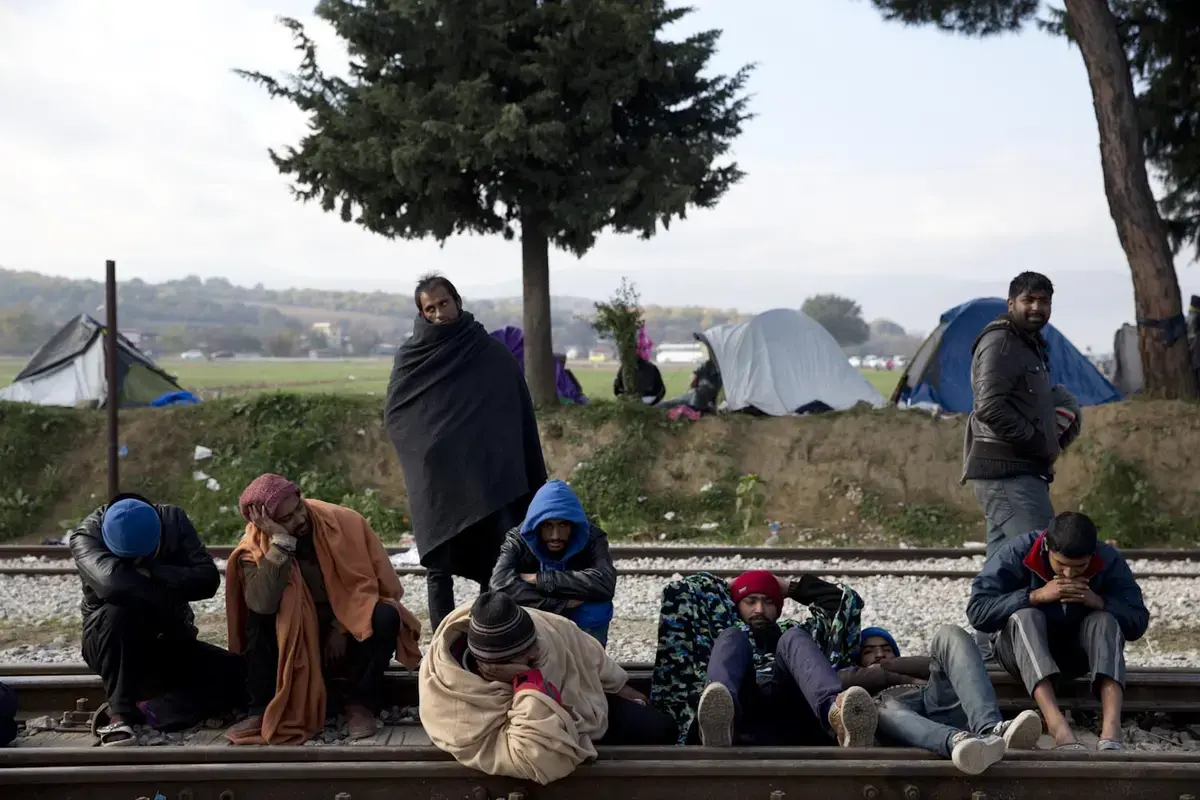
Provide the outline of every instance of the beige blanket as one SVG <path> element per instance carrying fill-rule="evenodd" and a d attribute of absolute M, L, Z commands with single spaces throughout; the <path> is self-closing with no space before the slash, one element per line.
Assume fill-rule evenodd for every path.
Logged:
<path fill-rule="evenodd" d="M 592 741 L 602 738 L 608 727 L 607 693 L 616 693 L 626 685 L 627 675 L 598 642 L 564 617 L 526 608 L 537 629 L 539 652 L 538 669 L 561 693 L 562 705 L 538 690 L 524 690 L 514 694 L 511 684 L 488 681 L 462 668 L 450 651 L 451 645 L 466 634 L 469 621 L 469 606 L 455 610 L 439 627 L 419 670 L 420 718 L 433 744 L 454 756 L 458 762 L 489 774 L 531 780 L 543 785 L 568 775 L 582 762 L 597 755 Z"/>

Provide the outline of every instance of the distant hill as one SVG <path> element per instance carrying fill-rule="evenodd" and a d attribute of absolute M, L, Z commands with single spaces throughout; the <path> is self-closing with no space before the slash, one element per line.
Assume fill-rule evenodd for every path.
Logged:
<path fill-rule="evenodd" d="M 311 328 L 316 323 L 328 323 L 339 329 L 355 353 L 367 353 L 383 345 L 395 345 L 409 333 L 415 312 L 411 295 L 380 292 L 329 291 L 310 289 L 269 290 L 262 286 L 238 287 L 227 279 L 191 277 L 155 284 L 136 279 L 118 283 L 120 328 L 154 335 L 154 352 L 175 353 L 191 349 L 250 351 L 264 350 L 282 356 L 337 343 L 324 342 Z M 0 268 L 0 352 L 23 354 L 32 352 L 60 325 L 81 312 L 103 319 L 104 287 L 100 281 L 68 279 Z M 646 306 L 647 331 L 656 343 L 692 341 L 692 334 L 718 324 L 747 320 L 753 315 L 708 308 Z M 578 297 L 553 297 L 552 302 L 553 340 L 558 351 L 573 347 L 587 350 L 598 342 L 590 324 L 595 301 Z M 522 323 L 521 298 L 477 299 L 466 296 L 465 304 L 488 330 Z M 887 322 L 887 339 L 894 340 L 898 326 Z"/>

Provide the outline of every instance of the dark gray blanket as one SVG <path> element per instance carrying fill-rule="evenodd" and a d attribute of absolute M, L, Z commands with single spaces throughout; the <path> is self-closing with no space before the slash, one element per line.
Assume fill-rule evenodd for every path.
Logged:
<path fill-rule="evenodd" d="M 456 323 L 435 326 L 419 316 L 411 338 L 397 350 L 388 390 L 385 417 L 387 433 L 396 450 L 405 481 L 414 536 L 422 560 L 439 545 L 450 540 L 466 528 L 521 497 L 537 490 L 546 480 L 546 471 L 532 404 L 520 366 L 504 344 L 490 336 L 469 312 L 464 312 Z"/>

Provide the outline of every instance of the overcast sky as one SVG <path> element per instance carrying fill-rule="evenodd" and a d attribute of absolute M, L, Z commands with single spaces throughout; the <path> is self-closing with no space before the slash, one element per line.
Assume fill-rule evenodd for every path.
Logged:
<path fill-rule="evenodd" d="M 1026 268 L 1044 271 L 1059 285 L 1054 321 L 1082 347 L 1108 348 L 1114 328 L 1133 317 L 1128 271 L 1104 199 L 1093 110 L 1079 53 L 1040 32 L 984 42 L 886 24 L 861 0 L 697 0 L 688 26 L 725 29 L 715 68 L 727 72 L 748 61 L 760 63 L 750 83 L 757 115 L 735 147 L 747 177 L 715 210 L 700 212 L 650 242 L 608 235 L 585 259 L 552 253 L 552 292 L 600 297 L 616 287 L 622 274 L 636 278 L 648 302 L 744 308 L 797 305 L 813 291 L 841 291 L 859 298 L 867 314 L 928 331 L 944 308 L 975 294 L 1002 294 L 1013 274 Z M 311 21 L 312 0 L 2 0 L 0 21 L 0 265 L 74 277 L 101 277 L 104 258 L 117 258 L 122 277 L 158 281 L 192 274 L 227 277 L 238 283 L 407 292 L 418 273 L 438 269 L 475 296 L 512 293 L 520 283 L 519 245 L 469 236 L 448 242 L 389 242 L 294 201 L 265 149 L 296 141 L 305 129 L 302 115 L 230 73 L 234 66 L 281 74 L 297 64 L 286 32 L 273 20 L 280 13 Z M 327 64 L 336 68 L 345 58 L 323 24 L 312 21 Z M 1184 295 L 1200 291 L 1198 271 L 1179 260 Z"/>

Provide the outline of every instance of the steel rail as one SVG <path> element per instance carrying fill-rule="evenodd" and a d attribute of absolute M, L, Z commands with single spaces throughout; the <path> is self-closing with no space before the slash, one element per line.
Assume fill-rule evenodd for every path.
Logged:
<path fill-rule="evenodd" d="M 796 569 L 786 566 L 774 568 L 773 572 L 782 577 L 810 574 L 828 577 L 862 578 L 867 577 L 907 577 L 933 579 L 948 579 L 971 580 L 978 574 L 978 569 L 962 570 L 928 569 L 840 568 L 838 564 L 831 564 L 814 569 Z M 718 568 L 714 569 L 682 568 L 621 568 L 618 561 L 617 577 L 645 577 L 669 579 L 674 577 L 704 571 L 721 578 L 731 578 L 743 573 L 743 569 Z M 1 566 L 0 577 L 7 576 L 33 577 L 44 576 L 68 576 L 78 574 L 74 566 Z M 1196 572 L 1145 571 L 1133 573 L 1140 579 L 1200 578 L 1200 567 Z M 425 575 L 425 570 L 421 567 L 400 566 L 396 568 L 396 574 L 404 576 Z"/>
<path fill-rule="evenodd" d="M 781 547 L 701 545 L 697 546 L 627 545 L 611 545 L 610 551 L 614 559 L 654 558 L 659 559 L 716 558 L 748 558 L 782 560 L 822 560 L 840 559 L 880 561 L 896 561 L 969 558 L 983 555 L 983 551 L 964 548 L 873 548 L 837 547 L 785 548 Z M 62 545 L 0 545 L 0 560 L 30 557 L 70 559 L 69 549 Z M 1144 548 L 1121 550 L 1127 559 L 1145 559 L 1171 561 L 1200 560 L 1200 549 Z M 227 559 L 233 550 L 232 546 L 218 545 L 207 548 L 214 558 Z M 387 550 L 391 556 L 407 552 L 408 547 L 389 546 Z"/>
<path fill-rule="evenodd" d="M 0 749 L 0 768 L 50 766 L 235 764 L 240 763 L 267 764 L 370 762 L 452 762 L 452 755 L 431 746 L 357 745 L 340 744 L 315 746 L 234 746 L 223 745 L 114 748 L 32 747 Z M 597 761 L 669 761 L 680 762 L 729 760 L 732 751 L 740 759 L 768 761 L 823 760 L 827 761 L 870 760 L 935 761 L 940 758 L 927 751 L 915 748 L 761 747 L 739 747 L 734 750 L 696 746 L 601 746 L 597 747 Z M 1133 763 L 1200 763 L 1200 753 L 1187 751 L 1154 752 L 1129 750 L 1118 753 L 1047 751 L 1014 751 L 1005 755 L 1005 762 L 1030 761 L 1045 763 L 1089 761 Z"/>
<path fill-rule="evenodd" d="M 618 796 L 638 800 L 788 800 L 821 797 L 861 797 L 867 800 L 928 800 L 1054 797 L 1066 800 L 1191 798 L 1200 784 L 1200 761 L 1150 761 L 1088 757 L 1049 761 L 1015 759 L 997 764 L 980 776 L 963 776 L 948 760 L 901 759 L 883 749 L 877 757 L 854 759 L 776 759 L 729 758 L 688 760 L 684 769 L 678 759 L 632 760 L 601 760 L 581 766 L 566 778 L 544 786 L 487 775 L 447 761 L 372 761 L 275 764 L 148 764 L 132 770 L 126 765 L 15 767 L 0 770 L 0 785 L 7 800 L 129 800 L 140 796 L 190 800 L 240 800 L 251 796 L 257 800 L 371 800 L 411 796 L 440 800 L 606 800 Z"/>
<path fill-rule="evenodd" d="M 9 674 L 2 678 L 17 693 L 22 718 L 59 713 L 77 708 L 77 701 L 83 701 L 83 709 L 95 709 L 105 700 L 99 677 L 91 674 Z M 1169 712 L 1190 717 L 1200 713 L 1200 671 L 1160 671 L 1147 669 L 1128 671 L 1123 706 L 1126 713 Z M 992 670 L 988 673 L 1002 711 L 1013 712 L 1035 707 L 1021 683 L 1005 672 Z M 387 707 L 417 705 L 417 688 L 415 674 L 393 669 L 385 674 L 382 701 Z M 1063 682 L 1058 694 L 1061 706 L 1066 709 L 1091 711 L 1098 708 L 1098 702 L 1085 680 Z M 653 667 L 646 664 L 626 664 L 630 685 L 644 693 L 649 693 Z"/>

